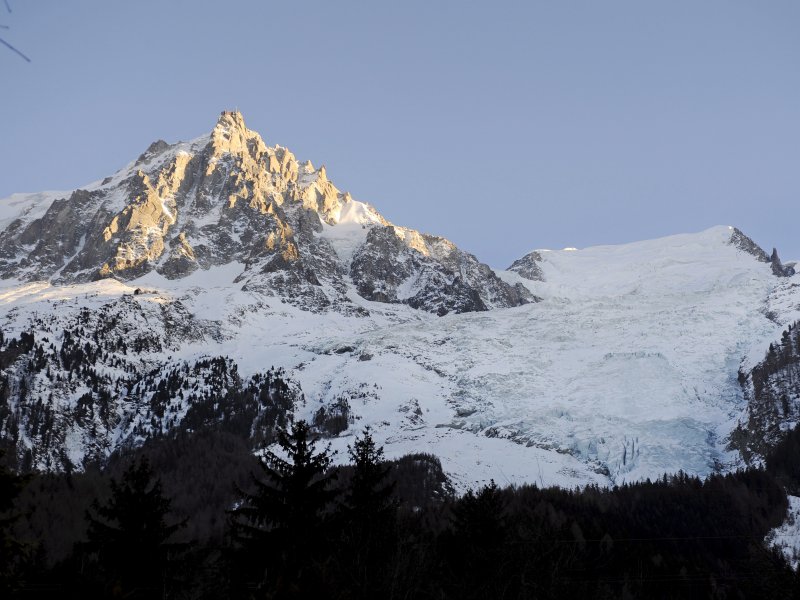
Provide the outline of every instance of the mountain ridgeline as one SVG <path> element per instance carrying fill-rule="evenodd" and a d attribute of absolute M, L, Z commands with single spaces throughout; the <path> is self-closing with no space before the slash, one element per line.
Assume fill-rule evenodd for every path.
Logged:
<path fill-rule="evenodd" d="M 307 309 L 356 309 L 347 297 L 347 281 L 365 298 L 379 302 L 400 303 L 439 314 L 521 305 L 533 298 L 523 286 L 510 286 L 499 279 L 490 268 L 446 240 L 390 224 L 372 208 L 339 191 L 327 177 L 325 166 L 316 170 L 310 162 L 300 163 L 287 148 L 266 146 L 259 134 L 247 128 L 240 112 L 223 112 L 211 134 L 188 143 L 154 142 L 133 164 L 101 182 L 54 200 L 41 214 L 25 212 L 0 232 L 0 277 L 27 281 L 48 280 L 61 285 L 110 278 L 130 280 L 154 271 L 169 279 L 180 279 L 199 269 L 236 263 L 244 265 L 236 281 L 242 288 L 280 296 Z M 326 227 L 348 223 L 356 248 L 345 251 L 325 234 Z"/>

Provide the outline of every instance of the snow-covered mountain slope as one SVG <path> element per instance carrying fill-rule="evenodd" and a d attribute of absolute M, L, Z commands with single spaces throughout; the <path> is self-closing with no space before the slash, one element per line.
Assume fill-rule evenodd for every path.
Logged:
<path fill-rule="evenodd" d="M 790 268 L 771 258 L 738 230 L 729 227 L 618 246 L 532 253 L 498 274 L 443 239 L 390 225 L 371 207 L 335 190 L 322 172 L 296 162 L 285 150 L 264 148 L 234 113 L 225 113 L 212 136 L 186 144 L 154 144 L 138 163 L 85 193 L 18 196 L 0 203 L 6 220 L 0 240 L 4 281 L 0 281 L 0 368 L 0 432 L 33 467 L 63 468 L 199 418 L 228 423 L 245 413 L 250 435 L 276 420 L 281 409 L 270 367 L 281 368 L 295 417 L 340 424 L 327 429 L 342 461 L 353 434 L 369 424 L 390 457 L 423 450 L 440 456 L 446 471 L 461 488 L 488 481 L 566 485 L 622 482 L 679 470 L 702 475 L 740 463 L 738 452 L 728 449 L 730 434 L 748 413 L 738 374 L 756 366 L 787 325 L 800 317 L 800 291 Z M 176 161 L 198 161 L 181 183 L 167 191 Z M 116 220 L 117 232 L 103 233 Z"/>

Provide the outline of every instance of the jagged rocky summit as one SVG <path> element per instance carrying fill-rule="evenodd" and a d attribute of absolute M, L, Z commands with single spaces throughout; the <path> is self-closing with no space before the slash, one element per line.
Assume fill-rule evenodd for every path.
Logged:
<path fill-rule="evenodd" d="M 200 269 L 240 262 L 243 268 L 236 281 L 244 289 L 279 295 L 311 310 L 352 307 L 348 297 L 349 283 L 363 298 L 384 303 L 402 303 L 439 315 L 521 305 L 533 299 L 524 286 L 506 284 L 490 268 L 445 239 L 391 224 L 373 208 L 338 190 L 328 178 L 324 166 L 317 169 L 309 161 L 300 163 L 286 147 L 268 147 L 257 132 L 247 129 L 241 113 L 225 111 L 210 134 L 187 143 L 154 142 L 133 164 L 97 184 L 56 199 L 41 213 L 31 210 L 12 221 L 0 234 L 0 278 L 28 281 L 47 280 L 59 285 L 109 278 L 131 280 L 153 271 L 169 279 L 181 279 Z"/>

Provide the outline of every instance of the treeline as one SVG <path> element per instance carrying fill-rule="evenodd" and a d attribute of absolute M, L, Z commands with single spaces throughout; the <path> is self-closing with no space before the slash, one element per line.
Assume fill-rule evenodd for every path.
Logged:
<path fill-rule="evenodd" d="M 787 428 L 797 422 L 800 415 L 800 407 L 797 390 L 800 385 L 800 324 L 796 322 L 789 325 L 783 332 L 780 340 L 770 344 L 763 360 L 749 371 L 740 370 L 738 377 L 747 406 L 747 421 L 740 424 L 731 434 L 731 446 L 740 452 L 747 462 L 756 462 L 765 457 L 771 448 L 781 440 Z"/>
<path fill-rule="evenodd" d="M 797 487 L 800 459 L 800 430 L 787 437 L 768 458 L 766 470 L 753 469 L 703 480 L 683 474 L 607 489 L 568 490 L 530 486 L 499 488 L 494 483 L 456 498 L 435 458 L 422 454 L 387 463 L 367 430 L 352 442 L 348 467 L 332 468 L 330 453 L 314 441 L 313 429 L 301 421 L 278 433 L 280 449 L 255 459 L 241 438 L 211 431 L 153 441 L 130 457 L 119 455 L 104 469 L 71 475 L 40 475 L 26 481 L 5 469 L 0 476 L 0 519 L 3 597 L 170 598 L 782 598 L 798 596 L 798 579 L 779 555 L 763 543 L 768 532 L 783 521 L 788 506 L 784 486 Z"/>

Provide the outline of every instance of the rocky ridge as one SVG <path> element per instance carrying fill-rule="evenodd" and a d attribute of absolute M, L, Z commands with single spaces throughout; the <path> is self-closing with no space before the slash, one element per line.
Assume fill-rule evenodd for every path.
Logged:
<path fill-rule="evenodd" d="M 239 262 L 243 268 L 236 281 L 242 288 L 280 296 L 310 310 L 356 310 L 347 296 L 351 285 L 361 296 L 377 302 L 403 303 L 438 315 L 520 305 L 533 299 L 523 286 L 511 286 L 498 279 L 491 269 L 447 240 L 390 224 L 375 209 L 338 190 L 328 178 L 325 167 L 315 168 L 309 161 L 300 163 L 286 147 L 268 147 L 259 134 L 247 128 L 240 113 L 225 111 L 210 134 L 187 143 L 154 142 L 132 165 L 95 185 L 53 200 L 43 214 L 19 215 L 0 233 L 0 278 L 27 281 L 47 280 L 62 285 L 112 278 L 127 281 L 154 271 L 169 279 L 182 279 L 197 270 Z M 345 236 L 330 230 L 345 229 Z"/>

